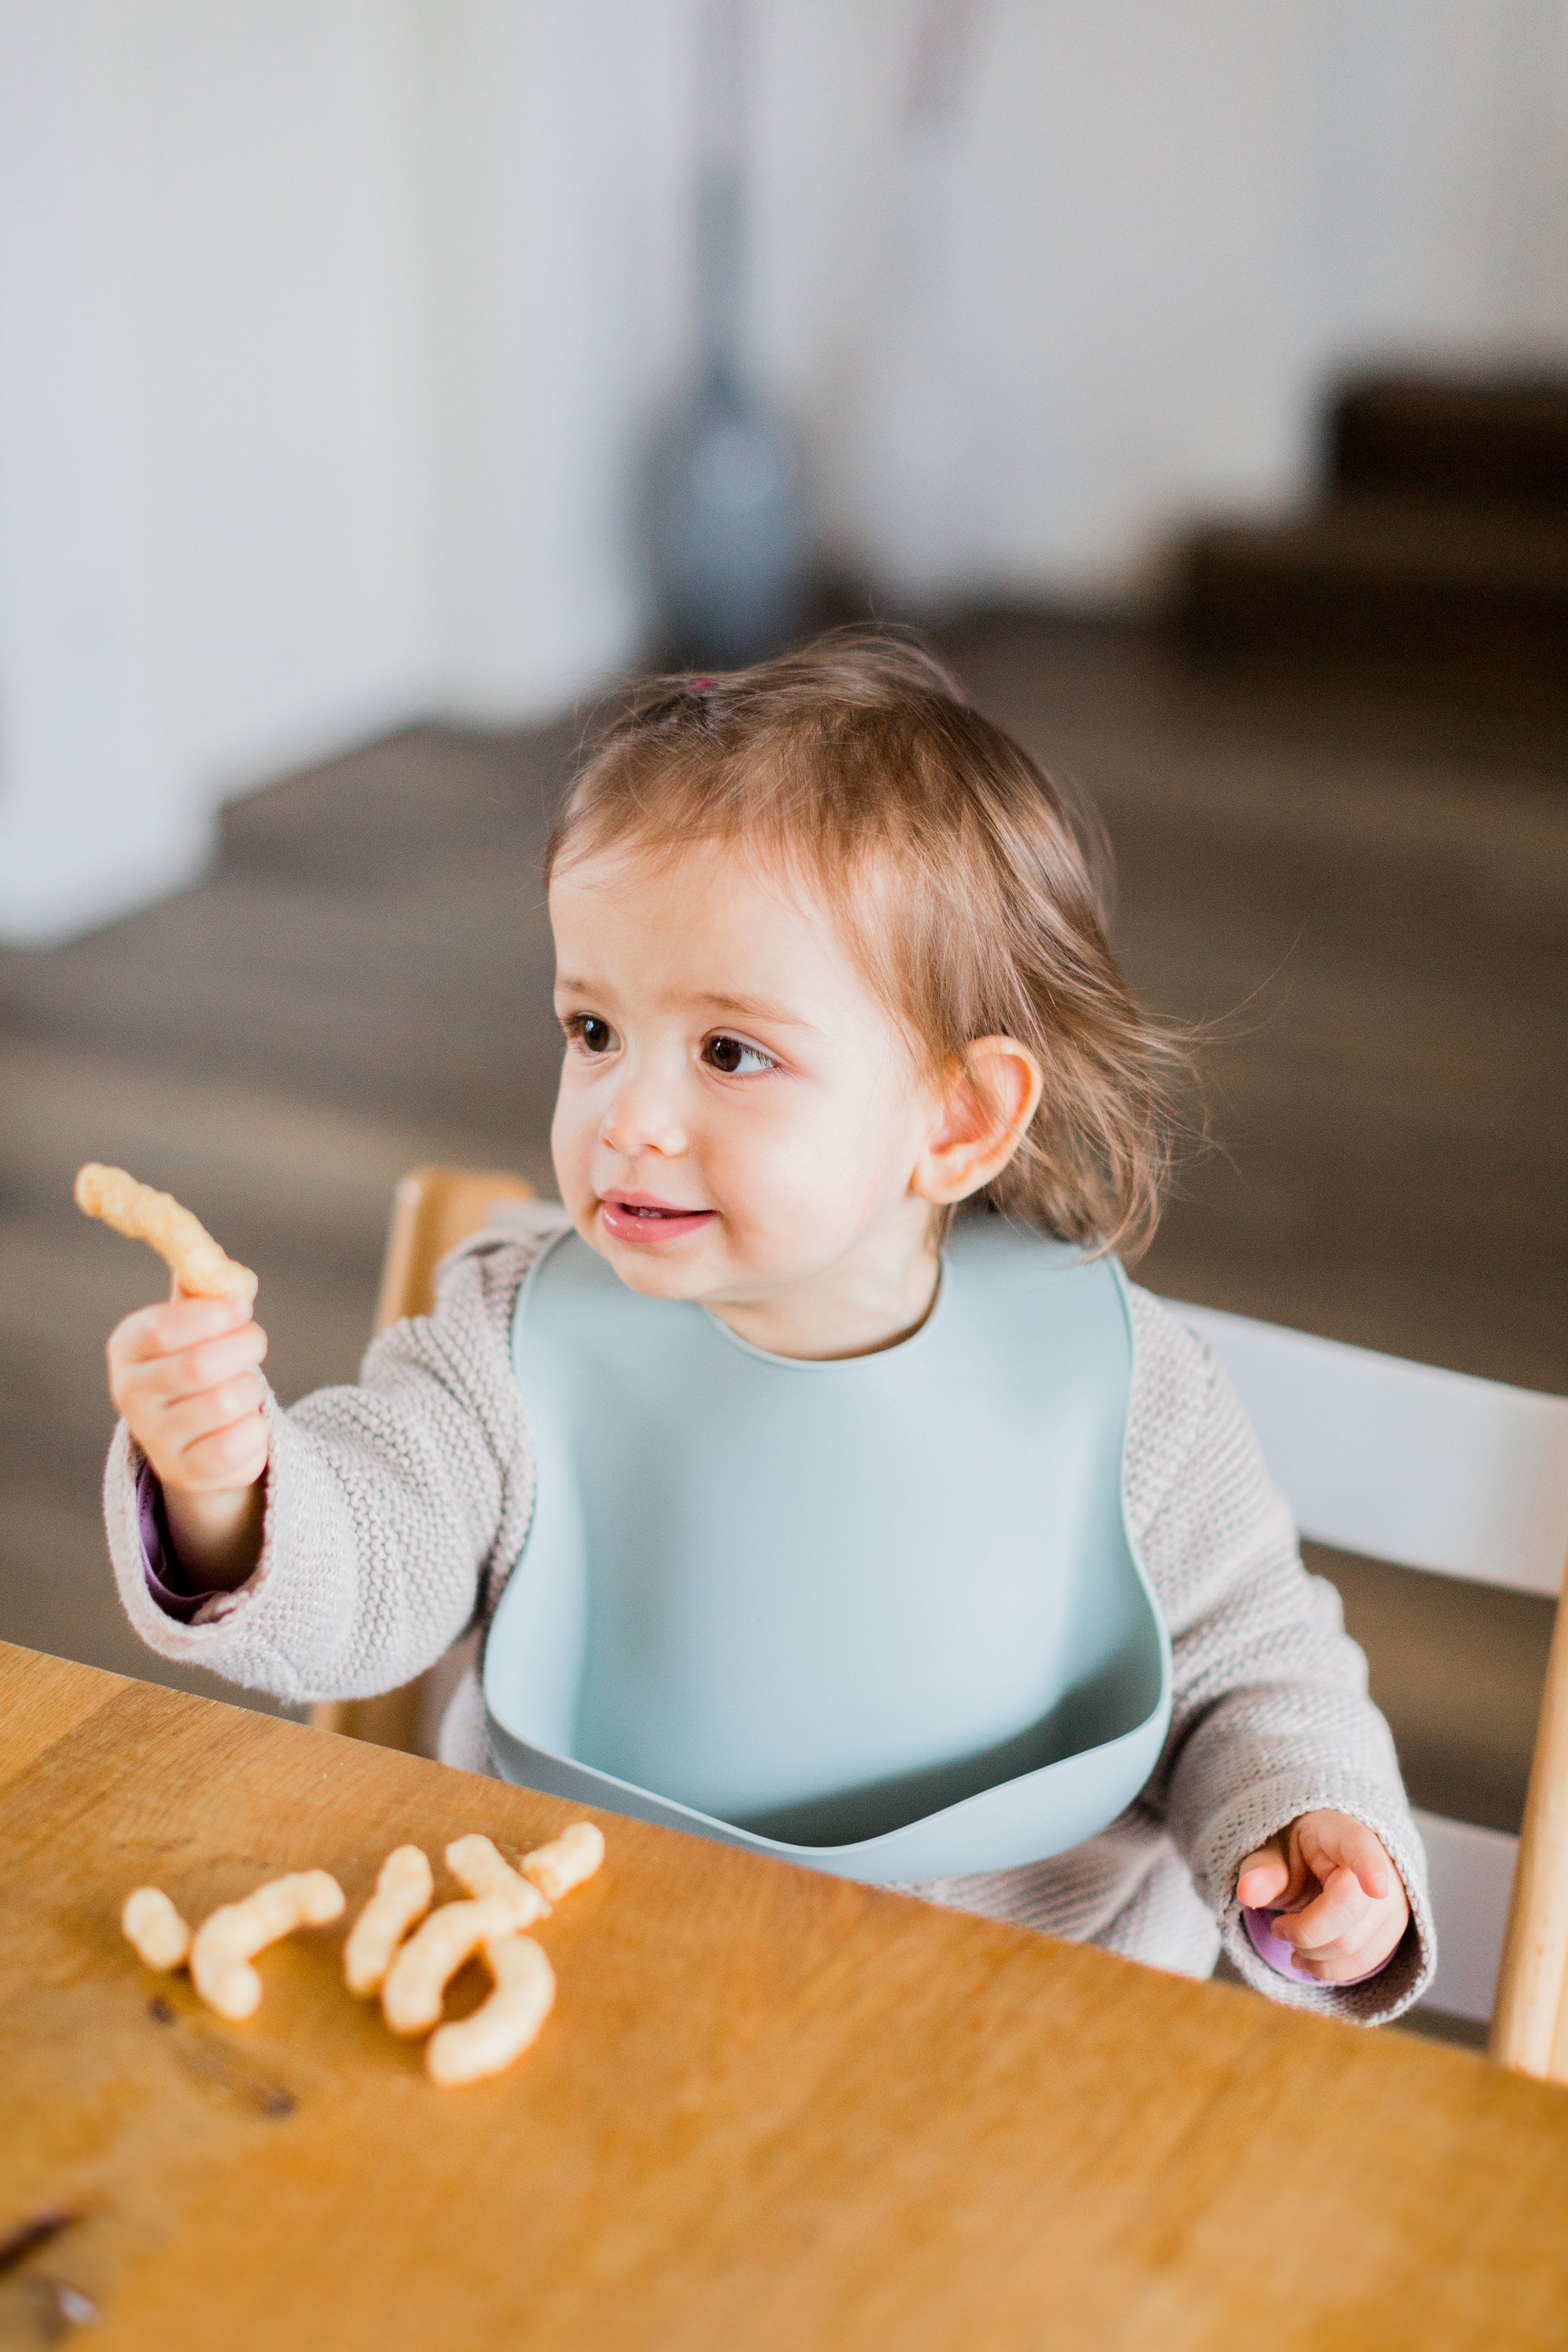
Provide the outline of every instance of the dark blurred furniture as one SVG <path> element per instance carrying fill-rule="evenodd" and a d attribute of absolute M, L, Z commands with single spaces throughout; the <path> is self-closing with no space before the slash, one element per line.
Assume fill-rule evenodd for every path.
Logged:
<path fill-rule="evenodd" d="M 1323 502 L 1305 515 L 1267 521 L 1216 521 L 1197 530 L 1184 547 L 1176 606 L 1181 627 L 1194 649 L 1211 656 L 1454 670 L 1466 680 L 1568 696 L 1568 373 L 1511 378 L 1386 374 L 1352 383 L 1334 398 L 1325 421 Z"/>

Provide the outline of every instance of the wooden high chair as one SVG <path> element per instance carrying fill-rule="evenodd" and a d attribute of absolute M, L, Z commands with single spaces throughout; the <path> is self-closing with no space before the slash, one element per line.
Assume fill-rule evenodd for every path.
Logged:
<path fill-rule="evenodd" d="M 1269 1465 L 1306 1537 L 1374 1559 L 1531 1592 L 1562 1594 L 1568 1550 L 1568 1401 L 1479 1381 L 1227 1314 L 1173 1303 L 1173 1310 L 1215 1349 L 1237 1386 Z M 1440 1948 L 1433 2008 L 1491 2022 L 1489 2055 L 1515 2070 L 1568 2084 L 1568 1609 L 1558 1610 L 1521 1838 L 1421 1812 Z M 532 1189 L 513 1174 L 422 1167 L 397 1185 L 375 1329 L 430 1308 L 436 1264 L 486 1221 L 496 1203 L 530 1200 Z M 419 1753 L 427 1678 L 373 1700 L 327 1703 L 311 1710 L 317 1726 Z"/>

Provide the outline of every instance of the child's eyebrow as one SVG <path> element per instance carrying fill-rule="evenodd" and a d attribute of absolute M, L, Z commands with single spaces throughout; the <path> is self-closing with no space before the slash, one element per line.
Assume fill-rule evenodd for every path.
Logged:
<path fill-rule="evenodd" d="M 718 993 L 700 993 L 692 999 L 693 1003 L 715 1013 L 742 1019 L 754 1018 L 774 1024 L 811 1029 L 816 1025 L 774 1000 L 764 998 L 735 998 Z"/>
<path fill-rule="evenodd" d="M 774 1024 L 814 1030 L 816 1025 L 777 1001 L 767 997 L 735 997 L 713 991 L 695 993 L 686 1002 L 706 1012 L 742 1020 L 757 1019 Z M 556 995 L 608 1001 L 612 992 L 593 982 L 564 974 L 557 976 L 554 985 Z"/>

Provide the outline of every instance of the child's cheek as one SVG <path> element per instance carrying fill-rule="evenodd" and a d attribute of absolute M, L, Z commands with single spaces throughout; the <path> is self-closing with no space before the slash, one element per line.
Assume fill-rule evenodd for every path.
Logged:
<path fill-rule="evenodd" d="M 812 1259 L 858 1234 L 873 1207 L 876 1191 L 870 1155 L 854 1148 L 855 1140 L 830 1129 L 778 1138 L 759 1170 L 750 1197 L 753 1216 Z"/>
<path fill-rule="evenodd" d="M 573 1087 L 570 1072 L 564 1074 L 551 1132 L 552 1156 L 563 1202 L 575 1220 L 590 1206 L 592 1195 L 589 1175 L 594 1128 L 584 1088 Z"/>

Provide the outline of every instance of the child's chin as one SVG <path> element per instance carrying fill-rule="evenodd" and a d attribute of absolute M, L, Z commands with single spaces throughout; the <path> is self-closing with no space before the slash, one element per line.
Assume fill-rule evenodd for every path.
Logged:
<path fill-rule="evenodd" d="M 702 1270 L 691 1256 L 620 1243 L 595 1227 L 595 1231 L 584 1236 L 626 1286 L 641 1295 L 673 1299 L 702 1298 L 712 1286 L 712 1272 Z"/>

